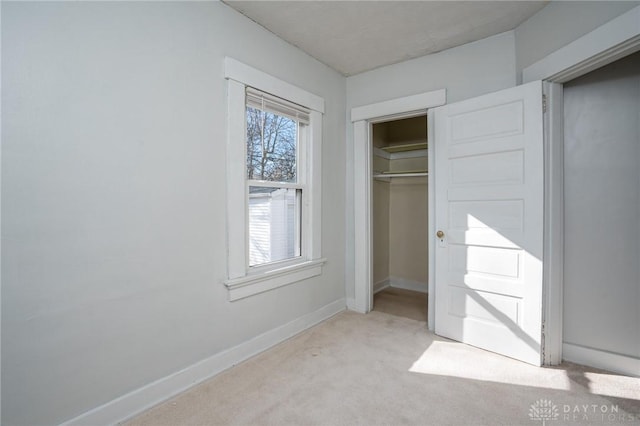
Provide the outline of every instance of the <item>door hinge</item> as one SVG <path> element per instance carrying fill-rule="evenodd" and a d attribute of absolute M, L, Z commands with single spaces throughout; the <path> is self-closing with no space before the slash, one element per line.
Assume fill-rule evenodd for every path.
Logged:
<path fill-rule="evenodd" d="M 548 95 L 544 94 L 542 96 L 542 105 L 543 113 L 546 113 L 547 111 L 547 96 Z"/>
<path fill-rule="evenodd" d="M 541 325 L 542 325 L 541 330 L 541 356 L 542 364 L 546 366 L 546 337 L 545 322 L 543 321 Z"/>

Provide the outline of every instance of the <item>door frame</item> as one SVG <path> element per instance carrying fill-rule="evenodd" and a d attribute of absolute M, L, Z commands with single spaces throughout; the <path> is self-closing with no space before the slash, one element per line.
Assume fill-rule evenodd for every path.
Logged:
<path fill-rule="evenodd" d="M 353 124 L 354 192 L 354 273 L 355 295 L 354 304 L 348 308 L 361 313 L 369 313 L 373 307 L 372 254 L 372 173 L 371 167 L 372 155 L 371 125 L 377 123 L 413 117 L 427 114 L 428 126 L 428 139 L 432 140 L 432 123 L 427 109 L 446 104 L 446 89 L 441 89 L 410 96 L 403 97 L 352 108 L 351 113 L 351 120 Z M 435 299 L 432 289 L 431 271 L 433 264 L 431 226 L 429 226 L 429 273 L 428 324 L 431 330 L 434 324 L 433 316 Z M 432 191 L 429 191 L 429 223 L 432 224 Z M 428 187 L 432 186 L 433 173 L 428 174 Z M 432 156 L 428 154 L 429 169 L 432 165 Z"/>
<path fill-rule="evenodd" d="M 523 83 L 538 80 L 544 80 L 543 92 L 546 96 L 547 112 L 544 116 L 545 134 L 545 220 L 544 265 L 543 322 L 543 357 L 545 365 L 558 365 L 563 359 L 563 310 L 564 220 L 564 182 L 563 178 L 564 124 L 563 84 L 592 71 L 640 50 L 640 5 L 615 18 L 567 45 L 553 52 L 522 71 Z"/>

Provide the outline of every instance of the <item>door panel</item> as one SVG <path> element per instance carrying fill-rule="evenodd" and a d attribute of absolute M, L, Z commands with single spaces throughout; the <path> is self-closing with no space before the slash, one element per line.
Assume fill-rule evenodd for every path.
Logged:
<path fill-rule="evenodd" d="M 493 351 L 537 365 L 541 363 L 542 305 L 543 189 L 543 150 L 542 85 L 540 81 L 435 109 L 435 169 L 436 229 L 445 232 L 436 245 L 436 334 Z"/>

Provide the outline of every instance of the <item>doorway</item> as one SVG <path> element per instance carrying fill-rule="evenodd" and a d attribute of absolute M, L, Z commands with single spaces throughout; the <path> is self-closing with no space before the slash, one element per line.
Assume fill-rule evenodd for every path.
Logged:
<path fill-rule="evenodd" d="M 563 306 L 563 359 L 628 374 L 640 375 L 640 335 L 637 330 L 640 319 L 640 265 L 640 135 L 640 53 L 635 53 L 564 84 L 564 299 Z"/>
<path fill-rule="evenodd" d="M 372 229 L 372 246 L 373 250 L 372 279 L 374 297 L 373 310 L 427 322 L 428 264 L 428 193 L 427 189 L 428 163 L 427 116 L 423 114 L 419 116 L 376 123 L 372 124 Z"/>
<path fill-rule="evenodd" d="M 432 117 L 426 113 L 428 109 L 446 104 L 446 90 L 443 89 L 389 100 L 353 108 L 350 113 L 353 124 L 353 132 L 354 148 L 353 152 L 354 220 L 354 298 L 347 301 L 348 308 L 357 312 L 366 313 L 370 312 L 373 306 L 373 284 L 372 191 L 373 161 L 372 126 L 376 123 L 427 115 L 427 121 L 431 123 Z M 428 298 L 428 328 L 433 329 L 434 297 Z M 431 225 L 433 216 L 432 199 L 433 195 L 429 193 L 428 222 Z M 432 272 L 429 271 L 429 291 L 433 290 Z M 433 236 L 428 234 L 430 252 L 433 245 Z M 432 135 L 432 126 L 428 125 L 427 132 L 430 140 Z M 432 268 L 433 256 L 429 256 L 427 263 Z M 433 160 L 427 156 L 430 168 Z M 429 225 L 428 229 L 430 234 L 433 227 Z M 432 177 L 428 177 L 430 186 Z"/>

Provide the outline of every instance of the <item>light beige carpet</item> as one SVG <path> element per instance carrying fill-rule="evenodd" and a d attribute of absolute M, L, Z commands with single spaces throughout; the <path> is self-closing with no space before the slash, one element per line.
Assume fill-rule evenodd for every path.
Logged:
<path fill-rule="evenodd" d="M 540 368 L 438 337 L 428 331 L 425 322 L 379 312 L 364 315 L 346 311 L 303 333 L 213 378 L 131 420 L 128 425 L 446 425 L 544 425 L 596 425 L 640 425 L 640 379 L 619 376 L 571 364 L 565 364 L 557 368 Z"/>
<path fill-rule="evenodd" d="M 426 322 L 427 318 L 427 294 L 409 290 L 389 287 L 373 295 L 374 301 L 373 310 L 376 311 Z"/>

